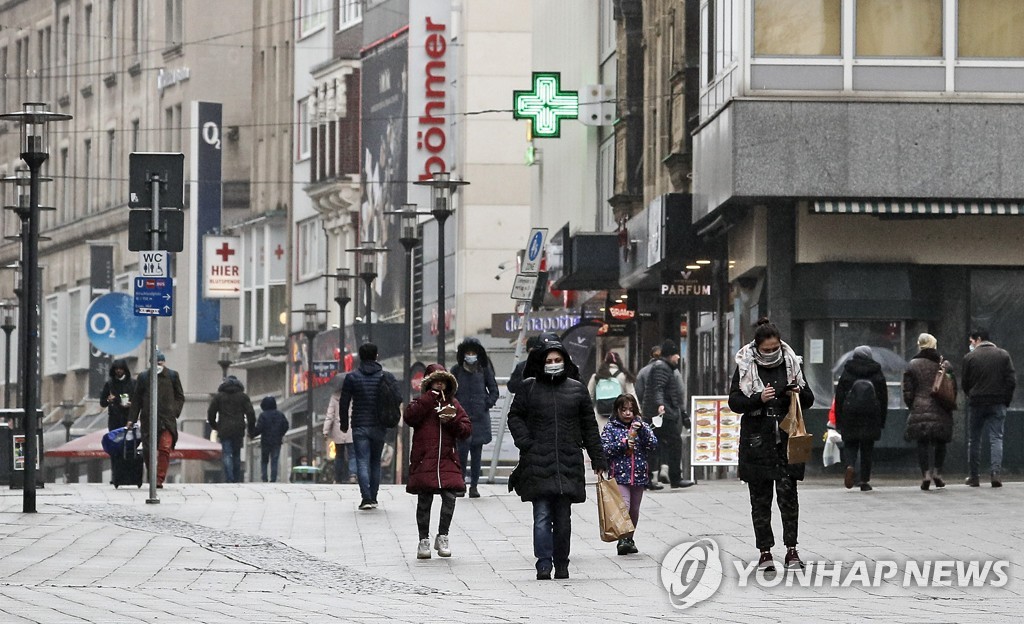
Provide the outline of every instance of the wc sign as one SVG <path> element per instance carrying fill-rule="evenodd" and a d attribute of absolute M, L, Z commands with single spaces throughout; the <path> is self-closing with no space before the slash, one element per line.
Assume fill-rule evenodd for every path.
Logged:
<path fill-rule="evenodd" d="M 203 256 L 204 268 L 204 297 L 209 299 L 230 298 L 240 298 L 241 284 L 240 237 L 206 236 L 204 240 L 204 252 Z"/>

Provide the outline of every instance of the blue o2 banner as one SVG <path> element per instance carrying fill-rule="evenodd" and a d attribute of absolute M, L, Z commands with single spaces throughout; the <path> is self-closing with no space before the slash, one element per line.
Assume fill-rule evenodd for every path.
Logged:
<path fill-rule="evenodd" d="M 204 270 L 204 248 L 202 241 L 206 234 L 220 234 L 222 201 L 222 104 L 194 101 L 191 107 L 191 123 L 190 200 L 189 247 L 193 256 L 191 260 L 191 300 L 194 304 L 194 310 L 189 319 L 191 342 L 216 342 L 220 337 L 220 302 L 215 299 L 208 299 L 203 296 Z"/>

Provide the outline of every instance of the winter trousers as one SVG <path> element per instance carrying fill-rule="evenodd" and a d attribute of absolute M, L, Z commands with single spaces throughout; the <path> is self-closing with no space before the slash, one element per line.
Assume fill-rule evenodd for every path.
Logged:
<path fill-rule="evenodd" d="M 464 475 L 468 472 L 471 486 L 477 486 L 481 472 L 482 452 L 483 444 L 472 444 L 467 441 L 460 441 L 457 446 L 460 457 L 460 462 L 463 469 Z"/>
<path fill-rule="evenodd" d="M 173 436 L 171 432 L 167 431 L 159 431 L 157 442 L 157 469 L 156 476 L 158 485 L 162 486 L 169 468 L 170 453 L 172 449 L 173 441 Z M 148 470 L 150 453 L 148 449 L 144 447 L 144 460 Z M 148 436 L 144 439 L 148 442 Z"/>
<path fill-rule="evenodd" d="M 874 441 L 870 440 L 844 440 L 843 453 L 845 466 L 856 467 L 856 460 L 859 452 L 860 460 L 860 469 L 858 473 L 860 483 L 868 483 L 870 479 Z"/>
<path fill-rule="evenodd" d="M 681 424 L 679 420 L 670 420 L 666 418 L 663 422 L 663 426 L 655 430 L 658 441 L 660 461 L 668 466 L 668 476 L 670 484 L 676 484 L 682 481 L 682 473 L 681 469 L 682 455 Z"/>
<path fill-rule="evenodd" d="M 927 474 L 929 470 L 934 470 L 933 477 L 936 473 L 941 475 L 946 454 L 946 442 L 927 439 L 922 439 L 917 441 L 917 454 L 920 468 L 923 476 Z M 934 447 L 934 461 L 931 456 Z"/>
<path fill-rule="evenodd" d="M 793 547 L 797 546 L 799 508 L 796 479 L 787 476 L 774 480 L 748 481 L 751 506 L 751 513 L 757 548 L 762 551 L 767 550 L 775 545 L 771 522 L 771 511 L 773 495 L 773 486 L 778 498 L 778 506 L 780 510 L 783 528 L 783 540 L 786 547 Z"/>
<path fill-rule="evenodd" d="M 435 494 L 429 493 L 419 493 L 418 497 L 416 517 L 420 541 L 429 538 L 429 525 L 432 503 Z M 438 531 L 438 535 L 448 535 L 456 503 L 456 492 L 452 490 L 441 490 L 440 495 L 442 501 Z"/>

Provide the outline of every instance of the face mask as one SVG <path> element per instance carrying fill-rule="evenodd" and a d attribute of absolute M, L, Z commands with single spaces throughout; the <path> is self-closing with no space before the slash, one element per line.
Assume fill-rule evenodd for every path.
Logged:
<path fill-rule="evenodd" d="M 613 365 L 609 365 L 608 369 L 611 374 L 614 375 L 619 371 L 619 367 L 617 365 L 611 364 Z"/>
<path fill-rule="evenodd" d="M 544 369 L 545 373 L 553 376 L 562 373 L 564 369 L 564 363 L 556 363 L 552 364 L 545 364 Z"/>
<path fill-rule="evenodd" d="M 163 372 L 164 368 L 164 366 L 162 365 L 158 365 L 157 368 L 157 373 L 159 374 Z"/>
<path fill-rule="evenodd" d="M 974 344 L 970 344 L 969 347 L 969 351 L 973 352 L 975 349 L 976 348 Z"/>
<path fill-rule="evenodd" d="M 466 363 L 471 365 L 476 364 L 478 360 L 478 356 L 474 355 L 469 355 L 465 356 L 465 358 Z"/>

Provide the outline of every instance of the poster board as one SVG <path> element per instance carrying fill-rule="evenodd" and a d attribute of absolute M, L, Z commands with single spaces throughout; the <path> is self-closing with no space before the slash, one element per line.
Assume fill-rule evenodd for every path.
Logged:
<path fill-rule="evenodd" d="M 691 466 L 738 466 L 738 458 L 741 414 L 733 412 L 728 405 L 728 396 L 692 396 L 691 403 L 692 434 L 691 439 Z"/>

